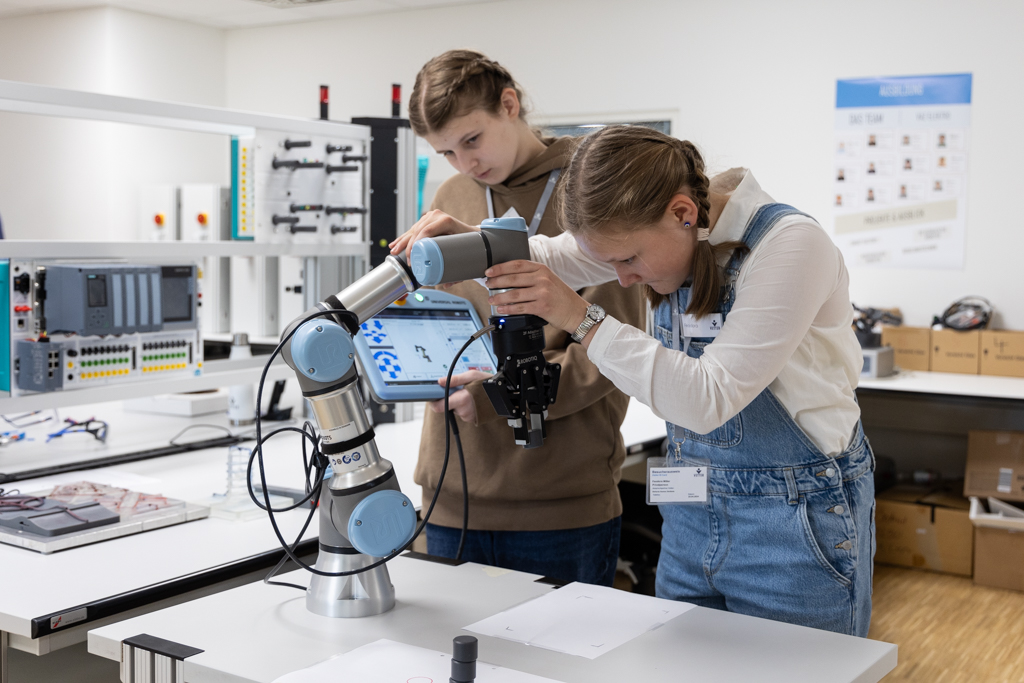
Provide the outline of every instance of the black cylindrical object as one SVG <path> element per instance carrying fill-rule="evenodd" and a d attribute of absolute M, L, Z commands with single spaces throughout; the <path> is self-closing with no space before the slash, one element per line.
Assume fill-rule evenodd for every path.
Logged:
<path fill-rule="evenodd" d="M 544 320 L 534 315 L 515 315 L 513 316 L 492 316 L 488 322 L 496 328 L 492 333 L 492 340 L 493 350 L 499 366 L 503 366 L 507 359 L 516 354 L 542 353 L 545 347 Z"/>
<path fill-rule="evenodd" d="M 472 636 L 458 636 L 453 639 L 453 656 L 451 666 L 451 674 L 450 683 L 474 683 L 476 676 L 476 661 L 478 657 L 478 639 Z"/>

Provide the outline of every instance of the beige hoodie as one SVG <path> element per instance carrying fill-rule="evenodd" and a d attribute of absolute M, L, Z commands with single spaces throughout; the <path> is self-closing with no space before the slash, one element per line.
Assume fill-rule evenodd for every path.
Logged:
<path fill-rule="evenodd" d="M 625 451 L 620 431 L 629 399 L 597 371 L 582 346 L 571 341 L 567 333 L 547 325 L 545 357 L 563 367 L 556 402 L 550 407 L 544 446 L 528 450 L 516 445 L 506 420 L 496 415 L 479 381 L 467 386 L 476 403 L 478 422 L 459 425 L 466 458 L 470 499 L 469 528 L 485 530 L 546 530 L 578 528 L 604 523 L 622 513 L 617 485 Z M 506 182 L 492 187 L 495 215 L 500 217 L 511 207 L 528 220 L 533 216 L 551 171 L 569 164 L 570 138 L 545 139 L 546 151 L 514 171 Z M 484 185 L 463 174 L 448 179 L 439 189 L 432 206 L 474 226 L 488 217 Z M 427 408 L 415 481 L 423 487 L 424 505 L 434 495 L 444 454 L 444 418 Z M 639 288 L 624 289 L 614 282 L 580 291 L 586 301 L 599 304 L 619 320 L 643 328 L 643 304 Z M 453 442 L 449 466 L 439 500 L 430 521 L 441 526 L 462 527 L 462 497 L 457 455 Z M 490 316 L 486 288 L 469 281 L 447 291 L 471 300 L 483 322 Z M 547 207 L 537 233 L 552 236 L 559 235 L 557 193 Z"/>

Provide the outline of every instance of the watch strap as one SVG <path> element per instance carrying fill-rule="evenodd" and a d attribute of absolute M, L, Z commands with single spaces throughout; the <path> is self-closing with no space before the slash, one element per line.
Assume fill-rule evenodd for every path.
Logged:
<path fill-rule="evenodd" d="M 589 331 L 597 322 L 588 315 L 587 315 L 575 331 L 571 335 L 571 339 L 581 344 L 583 339 Z"/>

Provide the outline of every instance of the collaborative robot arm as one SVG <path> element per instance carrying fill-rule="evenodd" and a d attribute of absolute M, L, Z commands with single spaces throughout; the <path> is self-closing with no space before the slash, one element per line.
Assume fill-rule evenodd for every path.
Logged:
<path fill-rule="evenodd" d="M 386 567 L 379 559 L 392 555 L 409 542 L 417 522 L 411 501 L 401 493 L 391 463 L 380 456 L 359 390 L 353 336 L 365 322 L 396 300 L 423 285 L 434 285 L 482 277 L 487 267 L 508 261 L 529 258 L 526 227 L 522 219 L 486 220 L 479 232 L 423 239 L 414 244 L 410 266 L 403 257 L 389 256 L 382 264 L 336 295 L 332 295 L 289 325 L 282 338 L 281 355 L 294 370 L 304 397 L 308 400 L 318 426 L 322 453 L 329 459 L 334 475 L 320 493 L 320 551 L 307 596 L 307 608 L 320 615 L 343 617 L 365 616 L 385 612 L 394 605 L 394 592 Z M 534 316 L 491 316 L 490 321 L 499 370 L 485 388 L 498 413 L 508 418 L 517 442 L 529 448 L 542 445 L 547 406 L 555 400 L 561 366 L 547 363 L 542 353 L 544 345 L 543 320 Z"/>

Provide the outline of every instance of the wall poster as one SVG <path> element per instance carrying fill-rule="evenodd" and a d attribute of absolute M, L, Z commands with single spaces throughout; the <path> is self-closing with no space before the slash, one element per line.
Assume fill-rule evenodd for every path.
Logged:
<path fill-rule="evenodd" d="M 833 171 L 834 240 L 843 252 L 847 265 L 939 269 L 963 269 L 965 252 L 967 169 L 972 74 L 951 75 L 847 80 L 837 81 L 835 125 L 835 165 Z"/>

